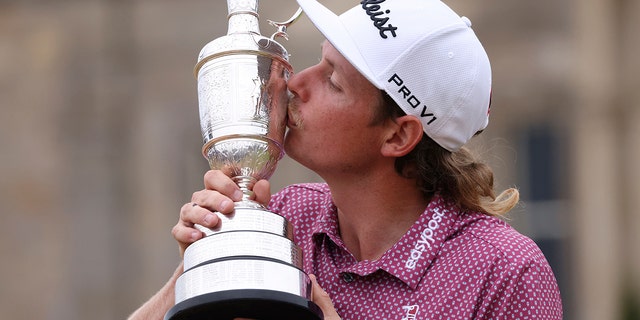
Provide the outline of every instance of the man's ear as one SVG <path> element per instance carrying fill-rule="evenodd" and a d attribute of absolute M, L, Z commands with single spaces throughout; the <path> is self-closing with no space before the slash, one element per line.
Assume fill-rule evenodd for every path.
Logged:
<path fill-rule="evenodd" d="M 424 134 L 422 124 L 417 117 L 409 115 L 405 115 L 389 121 L 388 130 L 388 134 L 381 148 L 381 151 L 383 155 L 391 157 L 400 157 L 405 155 L 412 151 L 422 138 L 423 134 Z"/>

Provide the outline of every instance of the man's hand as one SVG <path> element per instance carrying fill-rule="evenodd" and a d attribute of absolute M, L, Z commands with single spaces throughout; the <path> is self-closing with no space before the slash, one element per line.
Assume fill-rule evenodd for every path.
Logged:
<path fill-rule="evenodd" d="M 210 228 L 214 228 L 220 223 L 220 219 L 214 212 L 219 212 L 225 214 L 229 214 L 233 212 L 234 208 L 234 202 L 242 200 L 242 192 L 236 183 L 222 171 L 216 170 L 209 170 L 204 177 L 204 189 L 196 192 L 192 194 L 191 202 L 184 204 L 181 209 L 178 223 L 172 228 L 172 233 L 180 247 L 180 255 L 183 256 L 185 250 L 192 243 L 202 238 L 204 235 L 201 231 L 195 228 L 195 223 Z M 260 180 L 253 185 L 254 200 L 266 206 L 270 199 L 270 183 L 266 180 Z"/>
<path fill-rule="evenodd" d="M 323 312 L 324 316 L 324 320 L 341 320 L 340 316 L 337 313 L 328 293 L 322 289 L 314 275 L 309 275 L 312 282 L 312 301 L 320 307 Z"/>

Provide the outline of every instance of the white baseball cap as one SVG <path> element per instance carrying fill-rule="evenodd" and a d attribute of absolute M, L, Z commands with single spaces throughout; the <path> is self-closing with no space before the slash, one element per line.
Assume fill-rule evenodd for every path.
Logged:
<path fill-rule="evenodd" d="M 379 89 L 385 90 L 404 111 L 421 119 L 425 133 L 445 149 L 455 151 L 464 145 L 476 132 L 484 129 L 488 124 L 491 89 L 491 68 L 486 52 L 471 28 L 471 22 L 465 17 L 461 17 L 439 0 L 363 0 L 355 7 L 338 16 L 315 0 L 297 0 L 302 9 L 322 34 L 354 67 Z"/>

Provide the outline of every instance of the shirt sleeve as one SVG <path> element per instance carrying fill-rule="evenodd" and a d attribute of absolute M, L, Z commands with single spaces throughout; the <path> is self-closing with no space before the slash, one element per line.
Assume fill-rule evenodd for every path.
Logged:
<path fill-rule="evenodd" d="M 494 293 L 487 296 L 489 301 L 485 300 L 486 309 L 481 319 L 529 319 L 552 320 L 561 320 L 563 312 L 560 294 L 555 277 L 547 262 L 543 257 L 542 261 L 534 260 L 524 264 L 509 263 L 501 272 L 494 272 L 493 285 L 489 285 L 488 292 Z"/>

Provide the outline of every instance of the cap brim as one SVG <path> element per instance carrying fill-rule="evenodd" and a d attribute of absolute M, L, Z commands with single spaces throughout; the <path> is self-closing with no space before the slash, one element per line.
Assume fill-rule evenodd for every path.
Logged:
<path fill-rule="evenodd" d="M 351 32 L 345 26 L 339 16 L 335 14 L 316 0 L 297 0 L 297 2 L 315 26 L 334 47 L 365 77 L 375 86 L 379 89 L 383 89 L 383 86 L 379 85 L 377 80 L 373 75 L 360 53 L 360 49 L 354 44 L 356 43 L 351 37 Z"/>

